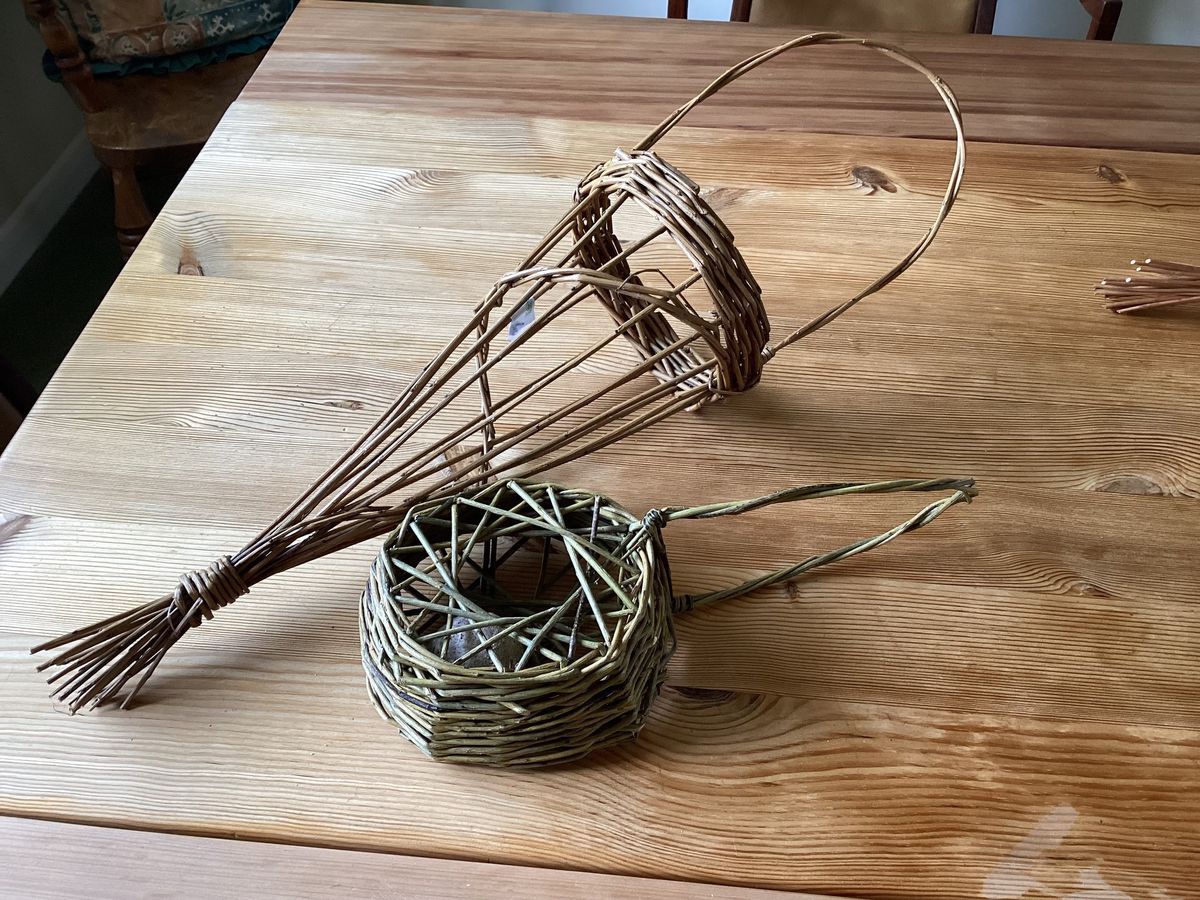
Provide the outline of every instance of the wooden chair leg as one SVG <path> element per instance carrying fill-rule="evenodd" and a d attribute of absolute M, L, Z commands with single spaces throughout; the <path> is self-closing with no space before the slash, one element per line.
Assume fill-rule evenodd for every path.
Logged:
<path fill-rule="evenodd" d="M 21 373 L 4 356 L 0 356 L 0 419 L 3 419 L 3 412 L 6 402 L 21 418 L 30 412 L 37 397 L 37 392 Z M 0 433 L 4 426 L 0 423 Z"/>
<path fill-rule="evenodd" d="M 976 17 L 972 33 L 981 34 L 992 34 L 993 30 L 996 11 L 997 0 L 979 0 L 976 7 Z"/>
<path fill-rule="evenodd" d="M 115 202 L 115 224 L 118 241 L 122 255 L 126 260 L 131 256 L 152 222 L 152 217 L 146 205 L 135 169 L 130 167 L 109 167 L 113 182 Z"/>
<path fill-rule="evenodd" d="M 1122 8 L 1122 0 L 1079 0 L 1092 19 L 1087 36 L 1087 40 L 1097 40 L 1112 41 Z"/>

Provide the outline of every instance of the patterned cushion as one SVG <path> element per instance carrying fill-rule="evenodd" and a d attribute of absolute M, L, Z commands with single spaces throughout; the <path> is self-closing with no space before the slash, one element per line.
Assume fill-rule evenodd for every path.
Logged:
<path fill-rule="evenodd" d="M 278 31 L 294 8 L 296 0 L 57 0 L 64 19 L 73 25 L 91 62 L 126 67 L 133 61 L 169 57 L 215 47 Z"/>

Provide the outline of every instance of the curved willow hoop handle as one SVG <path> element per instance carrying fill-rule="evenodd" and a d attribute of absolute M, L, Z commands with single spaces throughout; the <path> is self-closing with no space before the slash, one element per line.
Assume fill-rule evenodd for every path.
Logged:
<path fill-rule="evenodd" d="M 949 508 L 961 502 L 969 502 L 977 493 L 972 479 L 944 479 L 900 480 L 883 482 L 824 484 L 792 488 L 754 499 L 687 508 L 677 507 L 664 508 L 657 511 L 664 523 L 681 519 L 701 519 L 740 514 L 779 503 L 855 494 L 953 490 L 951 495 L 927 506 L 915 515 L 885 532 L 809 558 L 734 587 L 698 595 L 681 595 L 672 599 L 675 611 L 686 611 L 699 606 L 737 597 L 761 588 L 790 580 L 812 569 L 857 555 L 887 543 L 908 532 L 923 527 Z"/>
<path fill-rule="evenodd" d="M 856 38 L 833 32 L 819 32 L 799 37 L 753 56 L 726 71 L 691 100 L 672 113 L 636 146 L 635 150 L 649 150 L 696 106 L 749 71 L 791 49 L 818 44 L 854 44 L 875 50 L 920 73 L 931 83 L 946 107 L 955 130 L 955 156 L 946 190 L 937 214 L 925 235 L 903 259 L 857 294 L 793 331 L 776 343 L 763 348 L 763 357 L 768 360 L 781 350 L 826 325 L 867 297 L 879 291 L 909 268 L 925 251 L 933 240 L 952 207 L 960 188 L 965 167 L 965 140 L 961 114 L 956 96 L 937 74 L 900 48 L 864 38 Z"/>

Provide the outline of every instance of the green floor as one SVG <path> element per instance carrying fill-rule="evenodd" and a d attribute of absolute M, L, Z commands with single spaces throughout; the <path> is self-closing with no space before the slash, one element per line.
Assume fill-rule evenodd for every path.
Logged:
<path fill-rule="evenodd" d="M 93 177 L 0 298 L 0 359 L 36 392 L 42 391 L 118 275 L 122 264 L 112 224 L 114 211 L 111 182 L 102 170 Z M 177 173 L 163 172 L 142 179 L 150 208 L 158 210 L 180 179 Z"/>

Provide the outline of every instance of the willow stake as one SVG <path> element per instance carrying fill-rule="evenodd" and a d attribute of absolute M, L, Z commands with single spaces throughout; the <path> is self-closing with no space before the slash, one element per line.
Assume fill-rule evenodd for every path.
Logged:
<path fill-rule="evenodd" d="M 364 435 L 283 513 L 240 550 L 182 578 L 172 591 L 149 603 L 43 644 L 34 651 L 60 650 L 38 668 L 56 668 L 54 692 L 72 711 L 106 702 L 132 683 L 124 703 L 128 705 L 177 640 L 265 578 L 394 529 L 417 504 L 449 497 L 505 475 L 533 475 L 615 442 L 684 409 L 751 388 L 774 353 L 827 324 L 904 272 L 927 248 L 951 208 L 963 176 L 965 149 L 960 113 L 952 92 L 934 73 L 896 47 L 828 32 L 803 36 L 752 57 L 727 71 L 664 121 L 629 153 L 619 150 L 580 181 L 571 208 L 516 269 L 501 277 L 452 339 L 428 362 Z M 926 234 L 904 258 L 853 296 L 772 344 L 761 293 L 729 231 L 704 199 L 698 186 L 650 149 L 694 107 L 742 75 L 789 49 L 822 43 L 855 44 L 876 50 L 926 76 L 944 103 L 955 129 L 955 158 L 943 200 Z M 562 350 L 599 307 L 615 324 L 588 345 Z M 637 237 L 618 237 L 617 217 L 648 225 Z M 661 260 L 671 254 L 683 274 L 670 278 Z M 632 346 L 636 363 L 620 351 Z"/>

